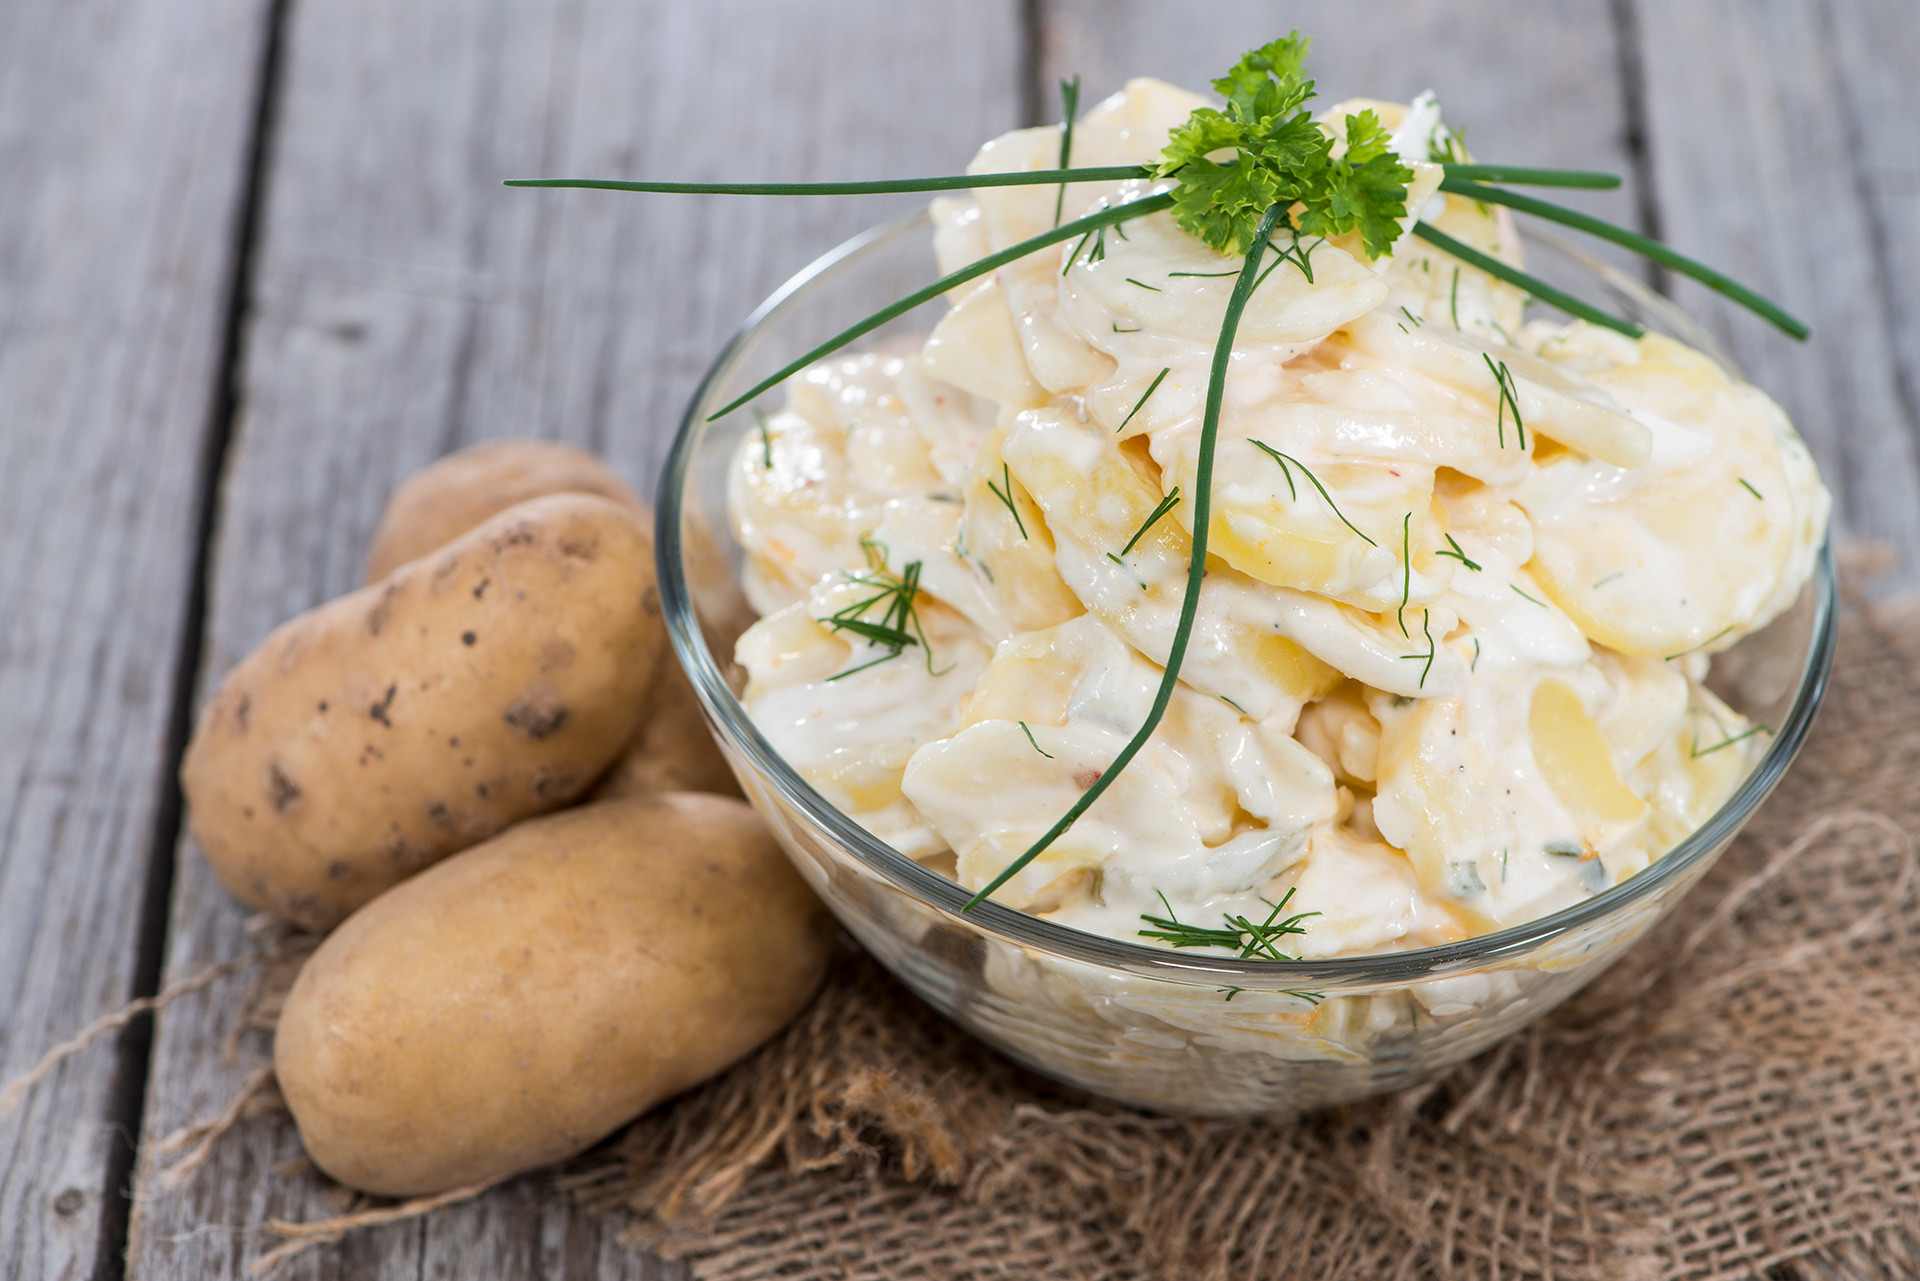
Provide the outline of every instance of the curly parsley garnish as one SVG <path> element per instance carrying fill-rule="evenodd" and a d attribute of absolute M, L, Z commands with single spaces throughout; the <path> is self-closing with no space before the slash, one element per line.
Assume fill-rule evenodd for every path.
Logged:
<path fill-rule="evenodd" d="M 1247 53 L 1214 87 L 1226 100 L 1225 111 L 1201 107 L 1173 131 L 1154 177 L 1178 177 L 1173 214 L 1181 227 L 1219 252 L 1244 255 L 1254 244 L 1255 229 L 1266 210 L 1278 203 L 1286 212 L 1283 221 L 1294 233 L 1330 237 L 1357 231 L 1369 256 L 1384 256 L 1401 233 L 1407 186 L 1414 176 L 1389 147 L 1389 133 L 1370 109 L 1345 118 L 1345 140 L 1338 140 L 1311 117 L 1304 105 L 1315 97 L 1315 83 L 1303 73 L 1310 41 L 1297 32 Z M 1212 158 L 1231 149 L 1230 161 Z"/>

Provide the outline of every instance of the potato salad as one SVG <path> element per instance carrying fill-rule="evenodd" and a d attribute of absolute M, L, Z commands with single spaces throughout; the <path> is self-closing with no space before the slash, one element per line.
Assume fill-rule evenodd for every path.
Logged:
<path fill-rule="evenodd" d="M 1204 581 L 1178 686 L 1150 742 L 1082 817 L 993 894 L 996 901 L 1079 929 L 1149 946 L 1167 942 L 1164 921 L 1202 930 L 1285 910 L 1287 956 L 1315 958 L 1424 948 L 1508 927 L 1585 900 L 1645 868 L 1713 814 L 1747 772 L 1769 738 L 1706 687 L 1710 657 L 1766 624 L 1797 598 L 1824 538 L 1829 502 L 1806 449 L 1774 402 L 1675 339 L 1525 318 L 1522 292 L 1408 234 L 1372 258 L 1353 235 L 1278 239 L 1236 331 L 1219 419 Z M 759 621 L 737 643 L 747 709 L 772 745 L 832 804 L 891 846 L 975 891 L 989 884 L 1075 805 L 1147 719 L 1177 632 L 1191 553 L 1203 407 L 1221 318 L 1241 267 L 1157 212 L 1029 256 L 957 289 L 925 339 L 829 359 L 791 381 L 788 403 L 748 431 L 731 466 L 729 503 Z M 1119 182 L 985 188 L 932 201 L 936 255 L 947 272 L 1070 220 L 1169 187 L 1146 177 Z M 1373 110 L 1414 175 L 1405 207 L 1457 241 L 1516 266 L 1523 251 L 1506 211 L 1439 192 L 1440 160 L 1464 155 L 1429 94 L 1408 105 L 1352 100 L 1320 119 Z M 1150 164 L 1202 98 L 1161 82 L 1136 79 L 1074 126 L 1074 165 Z M 1011 132 L 983 146 L 969 172 L 1053 169 L 1061 134 L 1042 127 Z"/>

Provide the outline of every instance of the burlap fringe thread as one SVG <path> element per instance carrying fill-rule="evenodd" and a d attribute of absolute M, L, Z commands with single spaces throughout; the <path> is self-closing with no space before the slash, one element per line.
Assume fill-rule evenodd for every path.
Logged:
<path fill-rule="evenodd" d="M 625 1216 L 632 1241 L 686 1260 L 701 1281 L 761 1281 L 799 1277 L 1083 1281 L 1248 1277 L 1799 1277 L 1920 1275 L 1920 929 L 1913 835 L 1920 823 L 1920 610 L 1894 616 L 1851 601 L 1834 686 L 1810 748 L 1767 808 L 1689 900 L 1585 993 L 1503 1045 L 1432 1084 L 1294 1122 L 1218 1122 L 1151 1117 L 1072 1092 L 1016 1068 L 930 1012 L 865 957 L 845 957 L 817 1002 L 791 1028 L 730 1072 L 657 1111 L 566 1169 L 537 1176 L 595 1210 Z M 256 1274 L 353 1230 L 421 1215 L 485 1192 L 485 1185 L 309 1223 L 267 1223 L 286 1242 L 254 1260 Z M 273 1106 L 270 1073 L 258 1069 L 217 1117 L 162 1140 L 157 1155 L 188 1154 L 160 1177 L 164 1189 L 198 1171 L 223 1133 Z M 281 940 L 266 954 L 225 1057 L 246 1027 L 269 1028 L 309 940 Z M 141 1007 L 153 1009 L 257 961 L 244 957 L 176 983 Z M 130 1007 L 59 1048 L 34 1074 L 138 1013 Z"/>

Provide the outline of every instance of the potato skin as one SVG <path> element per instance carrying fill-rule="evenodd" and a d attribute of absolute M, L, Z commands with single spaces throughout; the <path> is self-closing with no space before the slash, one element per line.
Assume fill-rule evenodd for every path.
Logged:
<path fill-rule="evenodd" d="M 602 459 L 587 451 L 561 443 L 538 440 L 512 439 L 484 442 L 439 459 L 406 480 L 392 493 L 367 555 L 364 582 L 379 582 L 401 565 L 432 552 L 501 511 L 537 497 L 566 492 L 596 494 L 642 511 L 650 527 L 651 513 Z"/>
<path fill-rule="evenodd" d="M 641 723 L 631 741 L 592 792 L 593 799 L 602 800 L 667 791 L 695 791 L 741 796 L 741 789 L 704 718 L 689 678 L 671 654 L 662 661 L 644 701 Z"/>
<path fill-rule="evenodd" d="M 833 924 L 747 804 L 713 795 L 663 794 L 606 802 L 526 821 L 396 887 L 351 917 L 314 952 L 295 982 L 278 1024 L 274 1059 L 281 1089 L 313 1161 L 347 1186 L 390 1197 L 430 1194 L 486 1181 L 572 1156 L 655 1104 L 723 1070 L 769 1038 L 802 1010 L 822 981 L 833 938 Z"/>
<path fill-rule="evenodd" d="M 452 852 L 482 841 L 514 821 L 564 805 L 588 788 L 634 733 L 642 696 L 664 655 L 649 531 L 631 509 L 596 496 L 565 494 L 535 500 L 499 514 L 431 556 L 408 563 L 383 582 L 334 600 L 282 626 L 228 674 L 202 714 L 180 771 L 194 837 L 225 886 L 244 902 L 310 929 L 327 929 L 381 891 Z"/>

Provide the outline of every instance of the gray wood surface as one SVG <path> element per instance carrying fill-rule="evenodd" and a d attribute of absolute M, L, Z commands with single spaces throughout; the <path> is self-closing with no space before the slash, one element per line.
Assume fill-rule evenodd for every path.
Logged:
<path fill-rule="evenodd" d="M 1888 539 L 1901 555 L 1883 590 L 1920 588 L 1920 476 L 1914 435 L 1920 430 L 1920 203 L 1920 136 L 1906 125 L 1920 108 L 1920 6 L 1898 0 L 1662 0 L 1642 5 L 1640 53 L 1648 90 L 1648 140 L 1664 238 L 1772 296 L 1815 328 L 1814 341 L 1798 345 L 1688 281 L 1674 295 L 1710 326 L 1761 387 L 1779 399 L 1815 452 L 1845 531 Z"/>
<path fill-rule="evenodd" d="M 955 170 L 984 138 L 1018 123 L 1021 24 L 1012 2 L 927 9 L 907 24 L 882 0 L 812 5 L 619 3 L 340 0 L 293 6 L 246 342 L 243 407 L 222 493 L 204 679 L 214 679 L 283 619 L 351 587 L 388 488 L 440 452 L 492 435 L 554 436 L 598 447 L 648 493 L 680 412 L 704 366 L 754 303 L 819 252 L 909 201 L 746 201 L 500 189 L 505 176 L 629 174 L 838 176 Z M 513 1277 L 673 1274 L 614 1244 L 610 1229 L 524 1182 L 423 1222 L 368 1232 L 294 1262 L 286 1278 Z M 237 1278 L 271 1243 L 240 1231 L 271 1216 L 315 1220 L 333 1209 L 317 1179 L 276 1177 L 273 1166 L 299 1154 L 290 1125 L 266 1120 L 232 1136 L 190 1186 L 168 1195 L 144 1167 L 129 1275 L 145 1278 Z M 214 1112 L 266 1053 L 256 1042 L 231 1066 L 219 1057 L 240 980 L 160 1018 L 144 1136 L 147 1141 Z M 183 844 L 166 967 L 175 976 L 243 950 L 242 915 Z"/>
<path fill-rule="evenodd" d="M 15 0 L 0 7 L 0 551 L 0 1082 L 28 1069 L 48 1047 L 130 998 L 140 977 L 144 905 L 158 830 L 168 825 L 176 673 L 189 632 L 206 439 L 215 406 L 265 4 L 255 0 L 188 0 L 159 7 L 94 0 Z M 138 1039 L 107 1038 L 67 1062 L 0 1125 L 0 1278 L 88 1277 L 113 1263 L 126 1205 L 110 1182 L 123 1174 L 141 1063 Z"/>
<path fill-rule="evenodd" d="M 1157 0 L 921 0 L 289 0 L 13 0 L 0 8 L 0 648 L 0 1082 L 136 991 L 246 950 L 242 916 L 175 830 L 170 779 L 186 704 L 283 619 L 351 587 L 387 489 L 435 455 L 492 435 L 544 435 L 594 446 L 649 491 L 682 406 L 709 358 L 753 303 L 815 254 L 913 198 L 759 201 L 500 190 L 499 178 L 537 175 L 827 178 L 954 171 L 995 131 L 1057 116 L 1056 79 L 1081 73 L 1089 103 L 1140 73 L 1201 87 L 1244 49 L 1295 27 L 1312 33 L 1323 100 L 1436 91 L 1482 158 L 1614 169 L 1628 188 L 1564 199 L 1654 232 L 1767 291 L 1817 327 L 1803 347 L 1691 286 L 1675 292 L 1790 412 L 1819 455 L 1846 530 L 1889 538 L 1901 557 L 1887 590 L 1920 588 L 1920 132 L 1920 8 L 1910 0 L 1398 0 L 1390 6 L 1275 0 L 1196 8 Z M 236 1278 L 274 1242 L 247 1230 L 270 1216 L 316 1219 L 338 1208 L 319 1179 L 275 1171 L 300 1153 L 284 1118 L 248 1122 L 182 1190 L 157 1181 L 153 1140 L 216 1111 L 268 1051 L 258 1037 L 221 1060 L 243 976 L 169 1009 L 153 1040 L 106 1041 L 71 1061 L 0 1126 L 0 1277 L 117 1277 L 126 1124 L 139 1116 L 142 1147 L 127 1273 L 140 1278 Z M 610 1229 L 526 1179 L 425 1221 L 356 1235 L 286 1268 L 287 1278 L 679 1276 L 616 1242 Z M 263 208 L 236 368 L 222 366 L 247 199 Z M 250 173 L 248 147 L 273 13 L 284 14 L 265 166 Z M 223 463 L 212 545 L 203 546 L 210 457 Z M 193 614 L 202 558 L 213 575 L 204 618 Z M 230 375 L 239 395 L 230 446 L 222 390 Z M 171 880 L 171 910 L 162 915 L 142 894 Z"/>

